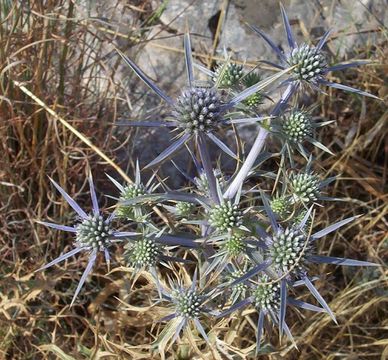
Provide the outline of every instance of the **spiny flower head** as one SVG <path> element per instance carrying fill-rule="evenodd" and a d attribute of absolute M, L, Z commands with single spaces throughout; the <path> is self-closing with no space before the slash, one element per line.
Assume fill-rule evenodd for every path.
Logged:
<path fill-rule="evenodd" d="M 142 239 L 131 242 L 128 248 L 124 254 L 126 261 L 131 265 L 135 267 L 150 267 L 155 265 L 158 259 L 161 254 L 161 246 L 152 239 L 143 237 Z"/>
<path fill-rule="evenodd" d="M 106 220 L 100 215 L 94 215 L 87 218 L 82 221 L 76 228 L 76 243 L 78 247 L 89 247 L 93 249 L 104 250 L 110 243 L 110 238 L 113 233 L 110 222 Z"/>
<path fill-rule="evenodd" d="M 186 217 L 192 214 L 194 211 L 196 207 L 195 204 L 194 204 L 187 202 L 178 202 L 175 207 L 176 209 L 176 214 L 181 217 Z"/>
<path fill-rule="evenodd" d="M 189 289 L 177 289 L 179 290 L 174 290 L 172 294 L 173 298 L 176 308 L 176 313 L 180 316 L 191 319 L 196 318 L 200 315 L 201 307 L 203 303 L 203 299 L 195 290 Z"/>
<path fill-rule="evenodd" d="M 282 131 L 289 141 L 296 143 L 302 143 L 306 137 L 312 135 L 312 119 L 309 113 L 305 111 L 297 110 L 293 110 L 292 112 L 282 118 Z"/>
<path fill-rule="evenodd" d="M 243 104 L 247 106 L 249 108 L 254 108 L 261 104 L 263 101 L 263 97 L 262 95 L 259 91 L 255 93 L 246 98 L 243 102 Z M 256 84 L 260 81 L 261 81 L 261 76 L 256 72 L 252 71 L 245 76 L 243 77 L 242 82 L 245 87 L 248 88 Z"/>
<path fill-rule="evenodd" d="M 292 50 L 288 58 L 288 62 L 290 66 L 298 65 L 292 70 L 298 79 L 305 81 L 315 82 L 316 80 L 321 78 L 327 73 L 328 69 L 328 65 L 326 59 L 321 50 L 307 44 L 303 44 L 293 49 Z"/>
<path fill-rule="evenodd" d="M 277 270 L 285 273 L 295 266 L 295 271 L 299 268 L 305 257 L 306 252 L 310 248 L 306 244 L 307 238 L 304 232 L 298 227 L 294 226 L 284 230 L 279 228 L 278 232 L 273 236 L 271 245 L 269 249 L 269 253 L 274 266 Z"/>
<path fill-rule="evenodd" d="M 247 247 L 247 245 L 244 241 L 244 236 L 240 234 L 234 233 L 236 234 L 232 234 L 228 239 L 227 238 L 223 246 L 229 255 L 235 257 L 240 255 L 244 253 Z"/>
<path fill-rule="evenodd" d="M 184 93 L 177 99 L 174 113 L 173 115 L 182 128 L 183 127 L 187 133 L 209 132 L 215 129 L 222 118 L 222 103 L 219 95 L 216 90 L 217 89 L 211 88 L 192 87 L 182 92 Z"/>
<path fill-rule="evenodd" d="M 239 209 L 238 205 L 234 204 L 229 200 L 228 200 L 219 205 L 215 205 L 210 211 L 209 218 L 209 223 L 220 232 L 225 231 L 230 231 L 231 229 L 239 227 L 242 223 L 242 213 Z"/>
<path fill-rule="evenodd" d="M 301 173 L 297 174 L 293 174 L 291 178 L 290 186 L 291 188 L 292 194 L 295 200 L 300 201 L 307 203 L 317 200 L 320 194 L 320 181 L 317 175 L 310 173 Z"/>
<path fill-rule="evenodd" d="M 232 289 L 234 293 L 240 294 L 245 292 L 248 288 L 248 287 L 243 281 L 232 286 Z M 244 275 L 245 273 L 244 271 L 240 269 L 236 269 L 236 270 L 230 273 L 229 276 L 231 281 L 238 279 Z"/>
<path fill-rule="evenodd" d="M 254 303 L 257 309 L 264 310 L 270 310 L 275 312 L 279 311 L 281 298 L 280 297 L 280 286 L 279 282 L 269 283 L 269 278 L 265 275 L 261 277 L 260 282 L 254 290 L 253 295 Z"/>
<path fill-rule="evenodd" d="M 291 203 L 288 197 L 284 196 L 275 196 L 270 202 L 270 206 L 272 210 L 279 218 L 283 219 L 289 214 L 290 210 Z"/>
<path fill-rule="evenodd" d="M 141 184 L 132 183 L 134 184 L 129 184 L 121 188 L 119 201 L 122 202 L 134 199 L 135 198 L 144 195 L 148 194 L 144 185 L 140 183 Z M 134 206 L 123 205 L 119 205 L 118 208 L 117 213 L 118 217 L 133 218 L 135 214 L 134 210 Z"/>
<path fill-rule="evenodd" d="M 238 64 L 229 62 L 229 63 L 222 65 L 217 66 L 214 74 L 213 81 L 218 84 L 220 88 L 229 88 L 237 84 L 244 75 L 243 66 Z"/>

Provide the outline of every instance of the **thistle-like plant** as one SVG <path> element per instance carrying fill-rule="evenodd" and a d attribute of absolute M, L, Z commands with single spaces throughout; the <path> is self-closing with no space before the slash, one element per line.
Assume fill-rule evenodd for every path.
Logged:
<path fill-rule="evenodd" d="M 273 123 L 272 128 L 273 132 L 279 136 L 283 144 L 282 153 L 287 153 L 291 164 L 294 165 L 293 154 L 293 150 L 295 149 L 303 156 L 307 159 L 311 156 L 306 148 L 303 143 L 307 142 L 312 144 L 318 148 L 332 155 L 334 154 L 322 143 L 315 139 L 315 135 L 316 129 L 320 128 L 333 122 L 334 121 L 327 121 L 319 122 L 315 120 L 309 110 L 293 108 L 286 112 L 275 121 Z"/>
<path fill-rule="evenodd" d="M 87 214 L 57 183 L 52 182 L 79 216 L 74 227 L 44 222 L 39 223 L 75 234 L 74 249 L 41 268 L 45 269 L 80 252 L 88 252 L 89 260 L 72 300 L 72 305 L 96 261 L 98 252 L 102 252 L 109 264 L 109 247 L 116 241 L 125 241 L 122 259 L 134 278 L 143 271 L 151 272 L 159 295 L 156 303 L 170 311 L 160 322 L 165 323 L 154 344 L 162 354 L 185 331 L 195 330 L 205 341 L 203 348 L 218 348 L 221 340 L 207 336 L 213 331 L 208 318 L 224 318 L 221 327 L 235 316 L 246 316 L 240 310 L 250 307 L 258 312 L 256 353 L 260 348 L 266 317 L 292 340 L 292 335 L 287 323 L 287 306 L 294 306 L 311 311 L 328 313 L 336 322 L 334 314 L 314 284 L 313 264 L 330 264 L 356 266 L 375 266 L 371 262 L 321 255 L 316 244 L 319 240 L 355 220 L 356 216 L 337 221 L 320 230 L 316 229 L 315 210 L 322 200 L 335 200 L 324 195 L 322 189 L 333 181 L 334 177 L 324 179 L 304 145 L 307 141 L 319 149 L 331 154 L 330 150 L 315 139 L 315 130 L 331 121 L 317 121 L 310 108 L 304 107 L 298 94 L 304 85 L 319 90 L 322 84 L 374 98 L 371 94 L 347 86 L 330 82 L 326 78 L 329 72 L 361 65 L 364 61 L 330 66 L 322 49 L 329 36 L 328 31 L 316 46 L 296 44 L 285 10 L 280 6 L 290 49 L 282 52 L 259 28 L 252 27 L 275 51 L 281 61 L 280 65 L 269 63 L 281 71 L 263 79 L 254 68 L 249 72 L 243 62 L 233 62 L 229 56 L 212 71 L 195 64 L 210 77 L 208 85 L 195 80 L 190 38 L 188 34 L 183 37 L 187 84 L 174 100 L 155 85 L 134 62 L 117 50 L 126 63 L 145 84 L 168 104 L 168 116 L 162 121 L 127 121 L 120 124 L 150 127 L 167 127 L 177 135 L 172 144 L 145 167 L 156 167 L 186 146 L 195 167 L 181 168 L 173 161 L 177 174 L 188 182 L 179 189 L 171 189 L 167 179 L 161 179 L 156 170 L 146 183 L 142 183 L 140 167 L 137 161 L 134 183 L 123 185 L 109 176 L 119 191 L 115 212 L 105 217 L 98 206 L 92 179 L 88 177 L 94 212 Z M 259 131 L 248 155 L 238 146 L 238 157 L 218 136 L 220 128 L 243 123 L 260 123 Z M 277 90 L 287 85 L 277 102 L 264 114 L 259 113 L 261 103 L 266 96 L 262 91 L 271 85 Z M 236 171 L 232 173 L 219 154 L 208 151 L 210 142 L 236 161 Z M 320 306 L 294 299 L 306 286 Z M 263 151 L 266 138 L 271 132 L 281 140 L 281 145 L 276 141 L 268 151 Z M 271 164 L 279 164 L 277 170 L 260 169 L 262 163 L 271 158 Z M 112 221 L 115 217 L 116 227 L 133 231 L 117 231 Z M 177 281 L 171 281 L 171 272 L 177 276 Z M 293 157 L 297 151 L 304 157 Z M 273 183 L 272 195 L 267 195 Z M 165 266 L 163 271 L 158 271 L 160 265 Z"/>
<path fill-rule="evenodd" d="M 89 257 L 88 263 L 84 272 L 79 282 L 70 305 L 72 306 L 87 277 L 92 270 L 97 258 L 97 254 L 100 252 L 104 253 L 105 259 L 109 266 L 110 261 L 109 248 L 114 241 L 119 241 L 123 238 L 128 237 L 135 236 L 136 232 L 126 232 L 116 231 L 112 225 L 112 221 L 115 216 L 114 212 L 108 216 L 104 216 L 99 208 L 96 194 L 91 174 L 88 177 L 93 208 L 92 214 L 88 214 L 78 205 L 76 201 L 71 198 L 64 189 L 57 184 L 54 180 L 50 179 L 52 183 L 61 194 L 67 202 L 79 216 L 76 225 L 70 226 L 41 221 L 37 221 L 38 223 L 55 229 L 73 233 L 75 236 L 74 245 L 74 249 L 60 256 L 42 267 L 36 271 L 44 270 L 65 260 L 72 256 L 85 251 Z"/>
<path fill-rule="evenodd" d="M 276 64 L 265 61 L 275 67 L 282 70 L 288 67 L 293 67 L 293 74 L 285 81 L 293 94 L 303 86 L 306 85 L 320 91 L 319 85 L 327 86 L 375 98 L 377 97 L 367 92 L 341 84 L 329 81 L 326 78 L 328 73 L 367 64 L 370 62 L 366 61 L 360 61 L 338 64 L 330 66 L 324 53 L 323 48 L 332 32 L 329 29 L 322 37 L 316 46 L 305 43 L 298 45 L 295 39 L 285 10 L 282 4 L 280 4 L 282 17 L 287 38 L 289 49 L 286 51 L 281 50 L 262 30 L 255 26 L 250 26 L 253 31 L 263 38 L 272 49 L 280 60 L 280 64 Z"/>
<path fill-rule="evenodd" d="M 153 182 L 155 175 L 154 175 L 148 180 L 146 184 L 143 184 L 141 180 L 141 174 L 138 160 L 136 163 L 135 176 L 135 182 L 129 184 L 123 185 L 113 178 L 107 174 L 108 177 L 117 188 L 120 193 L 119 198 L 114 198 L 118 201 L 116 213 L 117 217 L 124 218 L 129 220 L 133 220 L 139 222 L 144 222 L 146 219 L 148 210 L 146 206 L 136 205 L 129 205 L 125 203 L 139 197 L 154 193 L 159 186 L 159 184 L 154 184 Z"/>
<path fill-rule="evenodd" d="M 162 333 L 155 343 L 155 345 L 160 347 L 163 346 L 169 342 L 173 343 L 178 337 L 182 331 L 193 323 L 197 330 L 205 340 L 209 344 L 209 339 L 203 326 L 200 321 L 200 317 L 213 314 L 213 310 L 206 306 L 206 302 L 210 299 L 211 293 L 206 294 L 197 287 L 197 269 L 194 273 L 191 285 L 189 287 L 183 286 L 180 280 L 176 283 L 170 282 L 170 290 L 163 289 L 163 299 L 168 302 L 171 309 L 172 313 L 159 320 L 161 323 L 166 321 L 170 322 L 165 326 L 167 330 Z"/>

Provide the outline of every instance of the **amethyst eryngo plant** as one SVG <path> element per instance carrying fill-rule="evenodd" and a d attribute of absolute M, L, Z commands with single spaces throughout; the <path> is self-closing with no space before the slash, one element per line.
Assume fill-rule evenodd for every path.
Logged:
<path fill-rule="evenodd" d="M 289 48 L 283 52 L 259 28 L 251 27 L 273 48 L 281 64 L 270 63 L 280 71 L 266 78 L 255 69 L 248 71 L 243 63 L 235 63 L 226 54 L 224 64 L 218 64 L 213 72 L 193 62 L 190 38 L 187 33 L 184 37 L 184 48 L 187 85 L 174 100 L 152 82 L 134 62 L 118 50 L 119 54 L 141 80 L 168 105 L 167 117 L 154 121 L 122 121 L 123 125 L 170 128 L 175 136 L 172 144 L 144 168 L 153 168 L 154 172 L 147 182 L 143 183 L 140 167 L 137 162 L 134 183 L 123 184 L 109 176 L 119 193 L 114 199 L 117 203 L 114 211 L 107 216 L 99 209 L 91 175 L 89 179 L 93 212 L 87 213 L 53 180 L 54 185 L 78 215 L 73 226 L 38 222 L 55 229 L 71 232 L 75 235 L 74 248 L 41 268 L 46 269 L 79 253 L 88 253 L 89 259 L 73 298 L 73 303 L 97 260 L 98 253 L 102 252 L 109 264 L 109 251 L 115 242 L 123 243 L 120 263 L 131 272 L 129 280 L 133 284 L 144 270 L 151 273 L 159 297 L 154 301 L 161 307 L 166 306 L 166 316 L 160 320 L 159 332 L 153 346 L 162 354 L 181 337 L 188 336 L 189 341 L 197 340 L 202 348 L 210 347 L 213 351 L 221 345 L 217 335 L 232 319 L 245 317 L 245 307 L 257 311 L 257 353 L 261 348 L 265 321 L 270 321 L 293 342 L 287 322 L 287 305 L 327 314 L 335 321 L 335 315 L 316 287 L 315 281 L 323 276 L 313 276 L 317 264 L 327 264 L 357 266 L 375 266 L 370 262 L 321 255 L 317 244 L 320 239 L 331 234 L 357 218 L 335 219 L 331 225 L 316 231 L 315 214 L 325 202 L 338 200 L 325 195 L 324 190 L 336 177 L 323 178 L 306 143 L 329 154 L 330 150 L 315 138 L 320 128 L 331 123 L 314 116 L 314 107 L 305 107 L 299 95 L 306 86 L 321 91 L 320 86 L 325 85 L 372 97 L 369 93 L 328 81 L 327 73 L 365 64 L 361 61 L 331 66 L 323 50 L 330 33 L 326 33 L 315 47 L 307 44 L 297 45 L 285 12 L 281 7 Z M 190 175 L 189 167 L 183 170 L 173 162 L 178 174 L 190 183 L 183 188 L 171 190 L 166 179 L 158 178 L 156 169 L 183 147 L 189 152 L 196 174 Z M 246 158 L 228 147 L 221 139 L 223 129 L 233 130 L 235 124 L 258 124 L 258 135 Z M 216 154 L 209 152 L 209 142 L 237 161 L 236 171 L 233 175 Z M 263 161 L 280 156 L 279 168 L 264 171 L 259 169 Z M 314 296 L 315 305 L 296 299 L 304 287 Z M 267 135 L 274 137 L 275 152 L 263 151 Z M 208 82 L 199 82 L 194 75 L 195 67 L 210 77 Z M 272 101 L 265 112 L 260 105 L 268 99 Z M 266 191 L 272 186 L 272 194 Z"/>

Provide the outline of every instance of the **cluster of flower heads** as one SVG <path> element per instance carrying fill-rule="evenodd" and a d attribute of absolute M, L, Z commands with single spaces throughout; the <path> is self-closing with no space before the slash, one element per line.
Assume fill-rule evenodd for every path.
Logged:
<path fill-rule="evenodd" d="M 188 150 L 197 173 L 194 177 L 173 162 L 179 175 L 191 184 L 186 190 L 168 191 L 164 183 L 158 183 L 154 174 L 147 183 L 142 183 L 140 167 L 137 163 L 134 183 L 122 184 L 109 175 L 118 192 L 116 209 L 106 217 L 99 208 L 91 174 L 89 180 L 93 212 L 87 213 L 52 179 L 52 183 L 78 215 L 74 225 L 62 225 L 39 221 L 43 226 L 74 233 L 74 248 L 41 268 L 46 269 L 82 252 L 87 253 L 89 260 L 73 297 L 72 305 L 96 263 L 99 251 L 104 254 L 106 262 L 110 263 L 110 250 L 116 242 L 124 243 L 124 252 L 119 261 L 133 270 L 134 275 L 140 271 L 149 271 L 154 279 L 160 302 L 165 303 L 172 312 L 159 321 L 168 321 L 155 344 L 162 352 L 167 343 L 173 344 L 184 329 L 191 329 L 192 324 L 211 347 L 213 341 L 208 335 L 212 331 L 206 319 L 210 317 L 214 319 L 244 315 L 239 311 L 246 307 L 257 309 L 257 351 L 261 345 L 264 322 L 266 317 L 292 340 L 291 332 L 286 323 L 286 306 L 294 306 L 311 311 L 327 313 L 336 321 L 333 313 L 314 285 L 316 278 L 310 274 L 310 263 L 358 266 L 376 265 L 369 262 L 319 255 L 316 244 L 318 240 L 353 221 L 356 216 L 338 221 L 319 231 L 314 228 L 315 205 L 332 199 L 324 195 L 324 190 L 335 178 L 321 179 L 321 175 L 312 170 L 314 159 L 305 146 L 306 141 L 326 152 L 331 153 L 324 145 L 315 139 L 316 130 L 333 121 L 318 121 L 313 115 L 313 111 L 298 104 L 298 92 L 307 85 L 320 91 L 319 85 L 330 86 L 363 95 L 375 97 L 366 92 L 331 82 L 326 79 L 329 72 L 360 65 L 363 61 L 330 66 L 323 49 L 330 32 L 325 34 L 316 46 L 305 44 L 297 45 L 285 12 L 281 5 L 289 50 L 283 51 L 261 30 L 252 25 L 253 30 L 267 42 L 280 60 L 279 64 L 270 63 L 280 71 L 264 80 L 257 70 L 246 70 L 244 65 L 231 61 L 229 56 L 212 71 L 193 63 L 189 34 L 184 37 L 187 86 L 176 99 L 170 97 L 147 77 L 135 63 L 118 50 L 120 55 L 146 85 L 168 104 L 170 115 L 162 121 L 122 121 L 126 126 L 169 127 L 176 136 L 175 141 L 144 168 L 156 168 L 184 147 Z M 229 157 L 236 159 L 236 154 L 221 138 L 223 128 L 245 123 L 258 123 L 263 130 L 257 140 L 260 146 L 254 146 L 235 174 L 229 176 L 214 166 L 216 158 L 209 152 L 208 143 L 212 142 Z M 280 154 L 282 167 L 273 172 L 262 172 L 257 170 L 261 163 Z M 269 134 L 280 142 L 280 151 L 255 153 Z M 295 299 L 298 290 L 304 285 L 316 299 L 316 305 Z M 268 113 L 264 113 L 260 106 L 266 99 L 270 99 L 285 86 L 280 99 Z M 208 85 L 197 81 L 194 76 L 194 66 L 209 76 Z M 256 188 L 272 182 L 276 186 L 272 195 Z M 162 275 L 158 269 L 162 264 L 177 277 L 173 281 L 170 275 Z M 257 186 L 249 188 L 246 180 L 248 176 L 259 181 Z M 301 168 L 298 164 L 304 157 L 307 163 Z"/>

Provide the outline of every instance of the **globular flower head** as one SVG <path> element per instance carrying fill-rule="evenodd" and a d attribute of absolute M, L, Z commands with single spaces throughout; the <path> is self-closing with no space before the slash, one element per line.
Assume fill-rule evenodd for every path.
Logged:
<path fill-rule="evenodd" d="M 260 105 L 263 101 L 263 96 L 260 91 L 254 93 L 248 97 L 243 101 L 243 104 L 249 108 L 254 108 Z M 256 84 L 261 81 L 261 76 L 256 72 L 252 71 L 243 77 L 242 82 L 245 87 L 248 88 Z"/>
<path fill-rule="evenodd" d="M 310 202 L 315 201 L 319 198 L 320 194 L 320 181 L 317 175 L 311 173 L 305 172 L 306 173 L 293 174 L 291 178 L 290 185 L 293 197 L 297 201 L 301 201 L 305 203 L 309 203 Z"/>
<path fill-rule="evenodd" d="M 297 65 L 293 70 L 294 75 L 298 80 L 310 82 L 317 82 L 317 80 L 324 77 L 328 70 L 328 65 L 326 59 L 321 50 L 313 46 L 307 44 L 303 44 L 299 46 L 292 49 L 287 59 L 290 66 Z"/>
<path fill-rule="evenodd" d="M 108 247 L 110 243 L 110 238 L 114 234 L 109 221 L 105 219 L 100 215 L 94 215 L 84 219 L 83 219 L 81 223 L 76 226 L 76 245 L 79 247 L 84 248 L 82 247 L 101 250 L 101 251 Z"/>
<path fill-rule="evenodd" d="M 220 232 L 229 231 L 240 226 L 242 223 L 242 213 L 238 205 L 234 204 L 229 200 L 228 200 L 219 205 L 215 205 L 210 211 L 209 216 L 209 222 L 214 228 Z"/>
<path fill-rule="evenodd" d="M 181 93 L 183 94 L 178 98 L 175 106 L 174 117 L 180 125 L 188 133 L 207 132 L 211 132 L 217 127 L 219 122 L 222 118 L 223 113 L 222 108 L 222 103 L 219 95 L 216 89 L 212 88 L 191 87 Z"/>
<path fill-rule="evenodd" d="M 146 267 L 151 267 L 155 266 L 159 258 L 162 253 L 161 245 L 154 240 L 153 239 L 144 237 L 138 240 L 131 242 L 128 247 L 124 255 L 125 260 L 132 266 L 137 268 Z"/>
<path fill-rule="evenodd" d="M 270 206 L 275 215 L 282 219 L 286 218 L 289 213 L 290 213 L 290 209 L 291 203 L 289 198 L 285 196 L 275 196 L 270 202 Z"/>
<path fill-rule="evenodd" d="M 186 217 L 192 214 L 193 214 L 194 211 L 196 207 L 195 204 L 187 202 L 178 202 L 175 207 L 176 213 L 178 216 L 182 217 Z"/>
<path fill-rule="evenodd" d="M 197 318 L 200 315 L 203 302 L 204 299 L 195 290 L 191 289 L 177 289 L 173 291 L 172 296 L 176 309 L 176 313 L 180 316 L 191 319 Z"/>
<path fill-rule="evenodd" d="M 272 311 L 276 313 L 279 311 L 281 301 L 280 292 L 280 286 L 279 282 L 270 282 L 268 276 L 265 275 L 261 277 L 261 281 L 257 284 L 253 292 L 253 298 L 254 304 L 257 309 L 262 310 Z"/>
<path fill-rule="evenodd" d="M 234 233 L 224 242 L 223 246 L 226 251 L 230 256 L 235 257 L 245 253 L 247 246 L 246 242 L 244 241 L 244 237 L 242 234 Z"/>
<path fill-rule="evenodd" d="M 232 290 L 234 294 L 238 295 L 243 294 L 247 291 L 248 287 L 248 285 L 247 284 L 243 282 L 240 282 L 232 286 Z M 235 280 L 241 278 L 245 273 L 246 272 L 240 269 L 236 269 L 235 271 L 231 272 L 229 276 L 231 280 Z"/>
<path fill-rule="evenodd" d="M 143 184 L 138 184 L 134 183 L 121 187 L 119 202 L 124 202 L 135 198 L 147 194 L 147 191 Z M 119 205 L 117 211 L 117 216 L 125 218 L 134 218 L 135 216 L 134 206 L 124 205 Z"/>
<path fill-rule="evenodd" d="M 232 87 L 237 84 L 244 75 L 243 66 L 235 63 L 230 62 L 225 64 L 217 66 L 214 73 L 213 80 L 219 87 L 224 88 L 228 88 Z"/>
<path fill-rule="evenodd" d="M 294 143 L 302 143 L 307 136 L 311 136 L 313 128 L 312 123 L 312 118 L 308 112 L 304 111 L 298 110 L 294 110 L 282 118 L 282 123 L 281 125 L 283 133 L 288 140 Z"/>
<path fill-rule="evenodd" d="M 275 269 L 281 272 L 285 273 L 291 270 L 300 270 L 301 264 L 305 259 L 306 253 L 309 249 L 309 246 L 307 238 L 304 232 L 298 227 L 294 226 L 284 229 L 279 228 L 277 232 L 272 239 L 272 243 L 269 248 L 269 254 L 273 262 Z"/>

